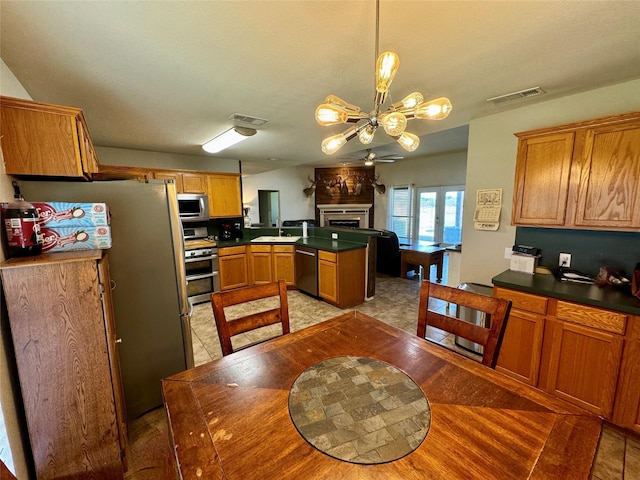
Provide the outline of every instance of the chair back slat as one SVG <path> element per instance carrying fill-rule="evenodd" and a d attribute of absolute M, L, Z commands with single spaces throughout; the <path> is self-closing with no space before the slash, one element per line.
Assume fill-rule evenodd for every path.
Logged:
<path fill-rule="evenodd" d="M 226 291 L 215 292 L 211 294 L 211 303 L 223 355 L 229 355 L 235 351 L 232 344 L 232 337 L 262 327 L 279 323 L 282 323 L 282 334 L 289 334 L 290 328 L 286 283 L 283 279 L 279 281 L 266 284 L 240 288 Z M 250 313 L 237 318 L 227 319 L 225 308 L 243 304 L 276 296 L 279 300 L 279 307 L 255 313 Z"/>
<path fill-rule="evenodd" d="M 511 305 L 510 301 L 469 291 L 437 284 L 424 280 L 421 285 L 417 335 L 425 339 L 427 326 L 431 326 L 443 330 L 481 345 L 484 347 L 482 363 L 490 367 L 495 368 Z M 429 303 L 431 299 L 437 299 L 448 303 L 466 307 L 484 313 L 489 323 L 489 327 L 474 324 L 461 320 L 446 313 L 435 311 Z"/>

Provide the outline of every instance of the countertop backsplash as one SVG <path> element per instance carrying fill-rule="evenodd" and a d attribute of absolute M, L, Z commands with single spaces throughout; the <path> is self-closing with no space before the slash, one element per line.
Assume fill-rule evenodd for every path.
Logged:
<path fill-rule="evenodd" d="M 551 268 L 558 267 L 559 253 L 571 253 L 571 268 L 595 276 L 603 265 L 629 278 L 636 264 L 640 262 L 640 233 L 630 232 L 596 231 L 525 227 L 517 227 L 516 232 L 516 244 L 535 246 L 541 250 L 539 265 Z"/>

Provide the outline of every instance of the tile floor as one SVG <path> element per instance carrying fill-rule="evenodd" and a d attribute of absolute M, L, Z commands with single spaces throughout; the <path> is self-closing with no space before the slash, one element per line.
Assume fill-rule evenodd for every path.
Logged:
<path fill-rule="evenodd" d="M 129 471 L 125 477 L 128 480 L 173 480 L 177 477 L 173 466 L 164 411 L 160 408 L 130 422 L 129 435 L 130 440 Z M 374 298 L 357 307 L 360 311 L 415 334 L 419 299 L 419 276 L 412 279 L 381 277 L 376 279 L 376 294 Z M 590 480 L 640 480 L 640 438 L 607 424 L 603 430 Z M 206 303 L 195 306 L 192 323 L 195 362 L 197 366 L 222 356 L 210 304 Z M 344 311 L 297 291 L 288 291 L 291 330 L 295 331 L 336 316 Z M 427 332 L 427 336 L 473 358 L 475 356 L 456 347 L 452 336 L 436 329 Z M 252 342 L 258 339 L 255 334 L 245 334 L 244 338 L 239 339 L 238 345 Z"/>

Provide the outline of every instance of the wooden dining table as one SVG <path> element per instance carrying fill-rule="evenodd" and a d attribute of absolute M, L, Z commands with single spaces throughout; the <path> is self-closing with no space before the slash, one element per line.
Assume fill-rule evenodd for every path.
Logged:
<path fill-rule="evenodd" d="M 499 373 L 461 355 L 359 312 L 353 311 L 177 374 L 161 381 L 177 467 L 183 479 L 232 480 L 263 479 L 403 479 L 588 479 L 602 427 L 600 418 L 579 408 Z M 394 461 L 367 465 L 337 459 L 322 452 L 304 439 L 292 421 L 289 410 L 290 389 L 298 377 L 314 365 L 332 358 L 345 356 L 362 357 L 388 363 L 416 383 L 430 404 L 430 423 L 426 438 L 410 453 Z"/>

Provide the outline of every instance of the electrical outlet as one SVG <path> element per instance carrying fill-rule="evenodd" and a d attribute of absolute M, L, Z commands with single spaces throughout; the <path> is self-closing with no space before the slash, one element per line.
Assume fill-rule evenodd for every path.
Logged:
<path fill-rule="evenodd" d="M 338 238 L 338 233 L 332 233 L 331 235 L 332 239 L 337 240 Z"/>
<path fill-rule="evenodd" d="M 504 256 L 505 259 L 510 259 L 512 254 L 512 248 L 510 247 L 505 247 Z"/>
<path fill-rule="evenodd" d="M 567 253 L 560 253 L 559 256 L 559 266 L 567 268 L 569 268 L 571 264 L 571 254 Z"/>

